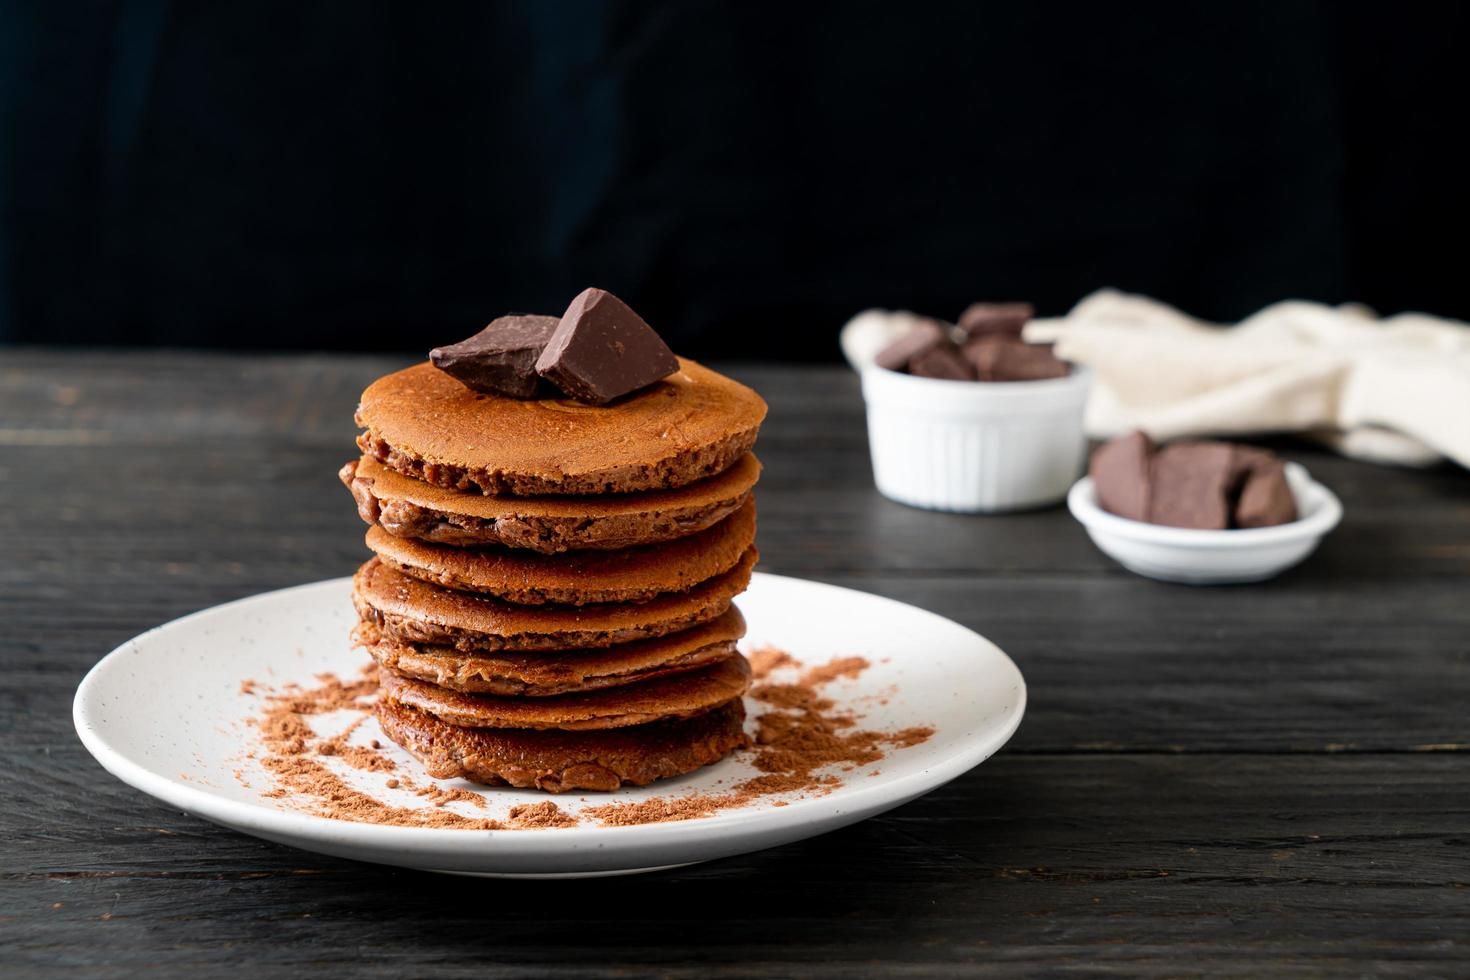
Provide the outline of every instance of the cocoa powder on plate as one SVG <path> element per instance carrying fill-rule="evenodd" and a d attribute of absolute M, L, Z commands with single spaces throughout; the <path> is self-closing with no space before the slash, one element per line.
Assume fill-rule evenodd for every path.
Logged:
<path fill-rule="evenodd" d="M 797 682 L 756 684 L 747 695 L 770 709 L 755 718 L 756 730 L 750 761 L 763 775 L 739 782 L 729 792 L 692 794 L 681 797 L 659 797 L 636 803 L 616 803 L 584 809 L 583 813 L 605 825 L 616 826 L 691 819 L 742 806 L 776 794 L 824 795 L 843 783 L 839 776 L 816 771 L 836 765 L 846 771 L 884 759 L 884 747 L 908 747 L 929 739 L 935 730 L 922 725 L 891 733 L 858 729 L 853 715 L 836 711 L 834 700 L 821 696 L 815 688 L 842 677 L 856 677 L 870 664 L 862 658 L 849 656 L 806 670 Z M 797 666 L 799 661 L 782 651 L 764 647 L 751 655 L 753 676 L 763 679 L 780 668 Z M 785 801 L 773 801 L 773 805 L 785 805 Z"/>
<path fill-rule="evenodd" d="M 361 680 L 345 682 L 331 674 L 318 674 L 319 687 L 288 685 L 279 692 L 262 694 L 262 685 L 250 679 L 241 683 L 241 692 L 265 697 L 265 711 L 256 719 L 263 749 L 257 761 L 274 777 L 275 786 L 262 795 L 272 798 L 297 797 L 315 813 L 338 819 L 403 826 L 490 830 L 563 828 L 577 825 L 580 819 L 549 800 L 512 807 L 505 821 L 465 815 L 445 807 L 452 802 L 485 808 L 483 795 L 455 787 L 417 783 L 401 773 L 376 739 L 365 746 L 352 744 L 349 738 L 370 714 L 376 683 L 371 665 Z M 768 646 L 749 655 L 756 684 L 747 695 L 768 709 L 754 718 L 755 733 L 747 760 L 762 774 L 737 783 L 727 790 L 587 807 L 580 813 L 609 827 L 692 819 L 754 803 L 778 794 L 824 795 L 842 784 L 842 777 L 825 769 L 846 773 L 883 759 L 887 750 L 914 746 L 932 737 L 934 729 L 921 725 L 891 732 L 861 729 L 854 714 L 841 710 L 817 689 L 835 680 L 857 677 L 871 664 L 861 657 L 845 657 L 803 670 L 795 681 L 769 681 L 774 672 L 802 667 L 791 654 Z M 324 762 L 334 758 L 357 770 L 394 774 L 383 785 L 415 794 L 429 805 L 417 808 L 393 806 L 351 785 Z M 307 718 L 338 711 L 360 712 L 347 727 L 331 736 L 318 736 Z M 786 806 L 787 800 L 772 800 L 769 805 Z"/>
<path fill-rule="evenodd" d="M 377 684 L 372 677 L 348 683 L 328 673 L 317 676 L 320 686 L 309 689 L 290 684 L 280 693 L 266 695 L 266 708 L 256 721 L 261 733 L 262 750 L 258 761 L 275 779 L 275 787 L 262 795 L 271 798 L 295 797 L 305 801 L 314 813 L 337 819 L 402 826 L 472 829 L 503 829 L 503 822 L 482 818 L 473 818 L 441 809 L 444 802 L 463 801 L 485 806 L 481 796 L 456 789 L 428 789 L 422 795 L 431 795 L 438 805 L 431 809 L 414 809 L 389 805 L 354 787 L 318 759 L 337 756 L 355 768 L 388 773 L 395 768 L 391 759 L 369 746 L 348 745 L 347 738 L 366 719 Z M 318 737 L 306 719 L 310 716 L 353 709 L 362 712 L 346 729 L 331 737 Z M 258 682 L 247 681 L 242 689 L 256 694 Z M 401 777 L 390 782 L 402 785 L 407 782 Z"/>

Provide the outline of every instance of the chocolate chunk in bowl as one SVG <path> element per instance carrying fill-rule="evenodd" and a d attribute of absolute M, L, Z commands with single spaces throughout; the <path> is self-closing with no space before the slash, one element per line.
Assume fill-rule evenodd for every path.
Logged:
<path fill-rule="evenodd" d="M 1033 344 L 1001 334 L 986 334 L 969 339 L 963 348 L 964 355 L 974 367 L 974 374 L 980 381 L 999 382 L 1037 381 L 1065 377 L 1070 371 L 1069 365 L 1055 356 L 1051 345 Z"/>
<path fill-rule="evenodd" d="M 909 360 L 909 373 L 917 377 L 931 378 L 945 380 L 972 381 L 976 376 L 974 370 L 957 347 L 946 341 Z"/>
<path fill-rule="evenodd" d="M 908 370 L 913 361 L 948 342 L 947 333 L 940 324 L 932 320 L 922 320 L 915 324 L 910 330 L 896 338 L 875 355 L 874 363 L 887 370 L 900 371 Z"/>
<path fill-rule="evenodd" d="M 1035 316 L 1033 304 L 1022 302 L 1008 302 L 1002 303 L 976 302 L 967 307 L 958 320 L 958 326 L 967 338 L 974 339 L 980 336 L 997 335 L 1019 339 L 1025 324 Z"/>

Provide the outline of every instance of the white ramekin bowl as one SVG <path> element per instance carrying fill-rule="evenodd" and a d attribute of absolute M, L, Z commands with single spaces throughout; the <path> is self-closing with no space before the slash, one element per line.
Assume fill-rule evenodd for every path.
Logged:
<path fill-rule="evenodd" d="M 1008 382 L 951 381 L 922 378 L 870 366 L 861 373 L 875 481 L 880 492 L 895 501 L 921 508 L 959 512 L 993 512 L 1043 506 L 1061 501 L 1082 468 L 1086 447 L 1082 416 L 1090 383 L 1090 372 L 1077 365 L 1067 377 L 1040 381 Z"/>
<path fill-rule="evenodd" d="M 1261 528 L 1226 530 L 1203 530 L 1161 526 L 1124 518 L 1101 509 L 1091 477 L 1080 479 L 1068 494 L 1068 507 L 1095 543 L 1107 555 L 1137 574 L 1158 580 L 1191 584 L 1227 584 L 1260 581 L 1274 576 L 1304 560 L 1341 519 L 1343 509 L 1337 497 L 1298 464 L 1287 463 L 1286 474 L 1300 517 L 1289 524 Z"/>

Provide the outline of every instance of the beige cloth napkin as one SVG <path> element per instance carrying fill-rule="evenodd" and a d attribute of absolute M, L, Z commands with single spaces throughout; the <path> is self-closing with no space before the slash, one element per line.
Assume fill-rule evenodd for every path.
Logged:
<path fill-rule="evenodd" d="M 1026 340 L 1057 343 L 1058 356 L 1091 367 L 1096 377 L 1087 410 L 1088 434 L 1106 438 L 1138 427 L 1159 440 L 1190 436 L 1298 432 L 1318 438 L 1349 456 L 1404 465 L 1428 465 L 1446 456 L 1470 468 L 1470 324 L 1413 313 L 1380 319 L 1363 306 L 1331 306 L 1295 301 L 1276 303 L 1230 329 L 1204 323 L 1149 298 L 1104 289 L 1085 298 L 1064 318 L 1034 321 L 1026 327 Z"/>

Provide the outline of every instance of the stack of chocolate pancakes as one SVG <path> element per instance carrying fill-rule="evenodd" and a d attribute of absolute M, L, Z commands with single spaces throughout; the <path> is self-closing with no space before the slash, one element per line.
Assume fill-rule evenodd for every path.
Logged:
<path fill-rule="evenodd" d="M 365 541 L 374 554 L 355 574 L 356 640 L 379 664 L 381 693 L 376 715 L 384 732 L 420 759 L 432 776 L 547 790 L 609 790 L 688 772 L 722 758 L 744 742 L 742 699 L 750 668 L 735 647 L 746 627 L 732 600 L 747 587 L 756 558 L 753 489 L 761 467 L 750 452 L 767 407 L 754 391 L 682 358 L 674 374 L 608 405 L 591 405 L 563 398 L 516 398 L 473 390 L 428 362 L 382 377 L 364 391 L 357 413 L 363 455 L 340 472 L 370 527 Z"/>

